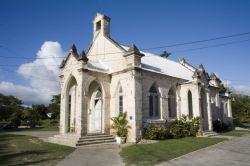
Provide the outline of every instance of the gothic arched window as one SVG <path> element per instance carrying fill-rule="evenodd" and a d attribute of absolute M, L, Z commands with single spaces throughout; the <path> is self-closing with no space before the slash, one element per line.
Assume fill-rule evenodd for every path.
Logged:
<path fill-rule="evenodd" d="M 123 91 L 121 85 L 119 89 L 118 100 L 119 110 L 119 114 L 123 113 Z"/>
<path fill-rule="evenodd" d="M 156 88 L 154 85 L 150 88 L 149 93 L 149 116 L 155 118 L 159 117 L 159 106 L 158 93 Z"/>
<path fill-rule="evenodd" d="M 188 92 L 188 106 L 189 116 L 192 117 L 193 117 L 193 107 L 192 98 L 192 94 L 190 90 Z"/>
<path fill-rule="evenodd" d="M 177 114 L 176 107 L 176 94 L 174 90 L 172 89 L 174 88 L 171 88 L 168 93 L 168 108 L 169 118 L 176 118 Z"/>

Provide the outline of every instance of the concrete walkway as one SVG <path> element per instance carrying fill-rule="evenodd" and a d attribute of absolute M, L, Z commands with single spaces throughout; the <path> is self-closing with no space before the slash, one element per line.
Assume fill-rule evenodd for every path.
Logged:
<path fill-rule="evenodd" d="M 228 141 L 223 142 L 216 145 L 211 146 L 207 148 L 196 151 L 180 157 L 169 161 L 170 162 L 165 162 L 158 165 L 161 166 L 250 166 L 250 136 L 249 134 L 242 137 L 234 138 Z"/>
<path fill-rule="evenodd" d="M 59 162 L 57 166 L 120 166 L 124 165 L 121 158 L 120 159 L 119 153 L 120 149 L 118 145 L 114 144 L 107 144 L 105 145 L 91 145 L 79 147 L 73 152 L 63 160 Z"/>

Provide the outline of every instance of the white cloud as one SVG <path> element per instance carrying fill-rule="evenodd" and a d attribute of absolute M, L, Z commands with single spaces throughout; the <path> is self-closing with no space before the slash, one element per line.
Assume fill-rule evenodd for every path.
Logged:
<path fill-rule="evenodd" d="M 23 64 L 18 68 L 17 73 L 29 81 L 30 86 L 28 87 L 14 84 L 10 82 L 0 82 L 0 92 L 9 95 L 13 95 L 17 97 L 22 100 L 26 104 L 40 104 L 38 103 L 48 104 L 50 100 L 52 95 L 58 94 L 60 93 L 59 74 L 59 66 L 62 60 L 63 59 L 58 57 L 63 57 L 66 55 L 63 50 L 59 42 L 45 41 L 41 48 L 37 53 L 37 59 L 32 62 Z"/>
<path fill-rule="evenodd" d="M 0 89 L 1 93 L 5 94 L 6 95 L 12 95 L 20 99 L 24 102 L 24 104 L 28 105 L 35 104 L 47 104 L 51 97 L 47 93 L 41 92 L 38 90 L 28 87 L 20 85 L 16 85 L 10 82 L 1 82 L 0 85 Z"/>
<path fill-rule="evenodd" d="M 236 93 L 250 96 L 250 84 L 246 85 L 233 85 L 233 87 L 232 87 L 234 92 L 236 92 Z"/>

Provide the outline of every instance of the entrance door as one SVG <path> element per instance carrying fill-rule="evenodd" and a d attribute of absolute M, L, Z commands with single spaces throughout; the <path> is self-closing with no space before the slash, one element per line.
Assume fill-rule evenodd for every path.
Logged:
<path fill-rule="evenodd" d="M 101 93 L 98 89 L 98 91 L 93 93 L 93 95 L 91 99 L 91 103 L 92 107 L 90 110 L 89 115 L 89 133 L 101 133 L 102 131 L 102 104 Z"/>

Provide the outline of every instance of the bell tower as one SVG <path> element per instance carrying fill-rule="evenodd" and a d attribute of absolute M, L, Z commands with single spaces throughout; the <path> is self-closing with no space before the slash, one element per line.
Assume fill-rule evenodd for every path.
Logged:
<path fill-rule="evenodd" d="M 94 29 L 93 36 L 93 40 L 98 34 L 103 35 L 109 37 L 110 35 L 110 19 L 109 17 L 99 13 L 97 13 L 93 20 L 93 25 Z"/>

